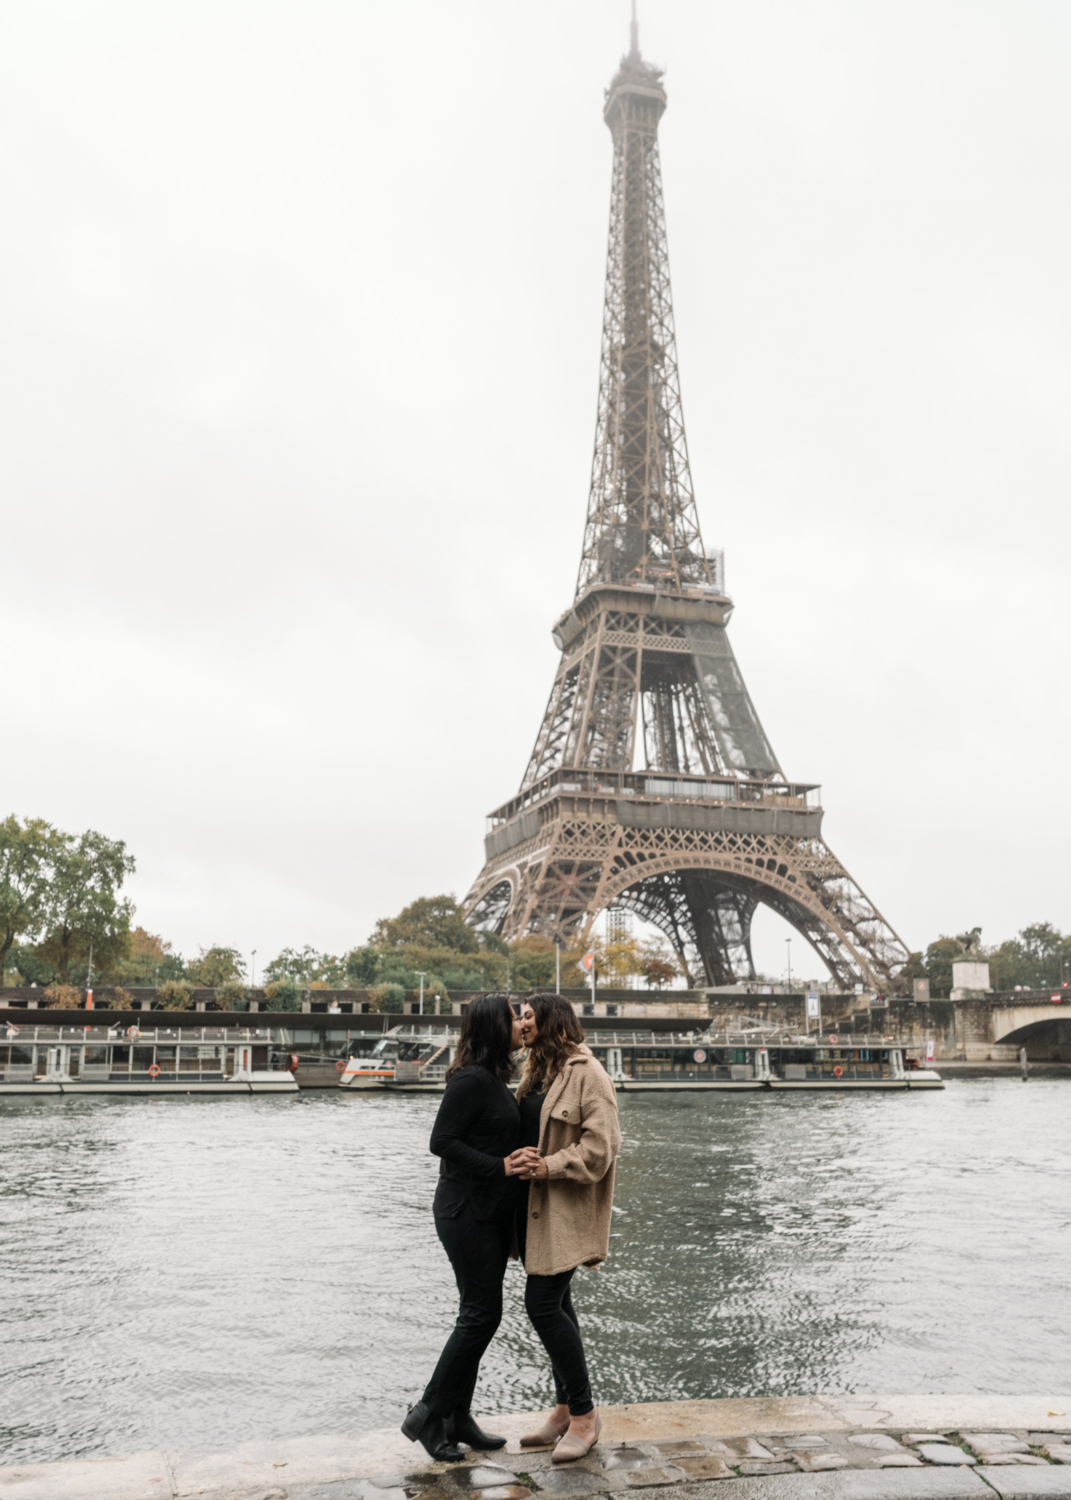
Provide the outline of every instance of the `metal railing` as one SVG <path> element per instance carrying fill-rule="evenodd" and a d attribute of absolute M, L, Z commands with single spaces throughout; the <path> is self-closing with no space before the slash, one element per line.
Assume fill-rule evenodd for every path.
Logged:
<path fill-rule="evenodd" d="M 271 1032 L 267 1029 L 224 1027 L 142 1028 L 77 1026 L 17 1025 L 8 1022 L 5 1031 L 0 1030 L 0 1041 L 16 1041 L 21 1045 L 43 1044 L 90 1045 L 126 1044 L 132 1040 L 144 1045 L 158 1043 L 193 1045 L 202 1042 L 271 1041 Z M 129 1035 L 131 1030 L 137 1030 L 136 1038 Z"/>

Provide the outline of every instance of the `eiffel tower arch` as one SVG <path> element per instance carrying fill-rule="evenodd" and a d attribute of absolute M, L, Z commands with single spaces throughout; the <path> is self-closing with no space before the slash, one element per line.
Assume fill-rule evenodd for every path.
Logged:
<path fill-rule="evenodd" d="M 734 606 L 725 591 L 723 556 L 703 546 L 691 477 L 679 385 L 657 133 L 666 100 L 661 71 L 642 60 L 634 18 L 630 49 L 607 91 L 604 118 L 613 136 L 614 156 L 596 435 L 584 540 L 574 602 L 553 627 L 561 660 L 519 794 L 490 814 L 485 866 L 465 900 L 468 921 L 511 940 L 528 933 L 584 940 L 598 914 L 611 903 L 625 906 L 665 932 L 693 980 L 715 986 L 754 976 L 750 922 L 759 903 L 772 908 L 808 940 L 839 984 L 883 987 L 908 957 L 906 947 L 824 842 L 818 786 L 786 780 L 751 702 L 726 630 Z"/>

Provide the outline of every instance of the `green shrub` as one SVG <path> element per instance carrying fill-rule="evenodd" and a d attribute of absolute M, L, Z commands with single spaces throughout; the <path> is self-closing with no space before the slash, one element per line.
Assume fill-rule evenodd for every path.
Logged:
<path fill-rule="evenodd" d="M 232 980 L 215 986 L 215 999 L 218 1007 L 223 1010 L 230 1011 L 242 1010 L 246 1008 L 248 1000 L 246 988 L 240 981 Z"/>
<path fill-rule="evenodd" d="M 374 1010 L 378 1012 L 389 1013 L 402 1013 L 405 996 L 405 990 L 402 985 L 388 982 L 374 986 L 369 991 L 369 997 Z"/>
<path fill-rule="evenodd" d="M 156 991 L 156 1004 L 161 1007 L 167 1009 L 179 1010 L 188 1008 L 191 1004 L 193 992 L 193 986 L 181 980 L 169 980 L 160 985 Z"/>
<path fill-rule="evenodd" d="M 270 982 L 265 989 L 265 994 L 270 1010 L 282 1012 L 299 1012 L 301 1008 L 301 991 L 295 979 L 286 977 Z"/>

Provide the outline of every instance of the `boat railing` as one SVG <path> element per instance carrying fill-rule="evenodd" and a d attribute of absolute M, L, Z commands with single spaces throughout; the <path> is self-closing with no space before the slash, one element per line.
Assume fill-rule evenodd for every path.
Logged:
<path fill-rule="evenodd" d="M 178 1044 L 223 1043 L 242 1041 L 269 1041 L 271 1036 L 269 1029 L 225 1027 L 196 1027 L 164 1028 L 80 1026 L 17 1026 L 7 1023 L 6 1032 L 0 1031 L 0 1040 L 16 1041 L 20 1044 L 87 1045 L 125 1044 L 132 1041 L 145 1045 L 156 1043 Z"/>
<path fill-rule="evenodd" d="M 896 1036 L 884 1034 L 833 1032 L 805 1035 L 795 1035 L 785 1032 L 780 1032 L 769 1040 L 767 1045 L 798 1048 L 804 1047 L 850 1049 L 868 1049 L 909 1046 Z"/>

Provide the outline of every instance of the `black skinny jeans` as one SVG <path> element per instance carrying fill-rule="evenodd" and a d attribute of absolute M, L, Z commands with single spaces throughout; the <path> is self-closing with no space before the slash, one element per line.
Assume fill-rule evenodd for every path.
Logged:
<path fill-rule="evenodd" d="M 436 1230 L 453 1267 L 460 1297 L 459 1315 L 422 1397 L 431 1414 L 440 1417 L 470 1411 L 482 1357 L 501 1322 L 503 1300 L 503 1281 L 512 1239 L 514 1206 L 510 1201 L 492 1221 L 475 1220 L 469 1206 L 454 1218 L 435 1217 Z"/>
<path fill-rule="evenodd" d="M 553 1276 L 528 1275 L 525 1292 L 525 1307 L 530 1320 L 539 1337 L 550 1360 L 555 1386 L 557 1405 L 568 1405 L 571 1417 L 585 1415 L 594 1409 L 585 1354 L 577 1317 L 571 1298 L 571 1281 L 575 1271 L 569 1270 Z M 526 1249 L 527 1199 L 526 1194 L 518 1214 L 518 1240 L 523 1263 Z"/>

